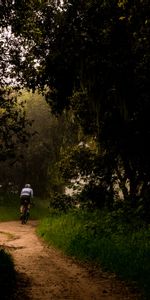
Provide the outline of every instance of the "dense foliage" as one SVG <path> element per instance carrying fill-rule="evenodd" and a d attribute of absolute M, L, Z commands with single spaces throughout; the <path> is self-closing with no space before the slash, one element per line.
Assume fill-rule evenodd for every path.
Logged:
<path fill-rule="evenodd" d="M 0 161 L 4 161 L 5 160 L 9 157 L 10 158 L 14 158 L 16 152 L 18 147 L 18 144 L 26 144 L 28 140 L 29 134 L 25 129 L 26 126 L 26 129 L 31 126 L 30 125 L 30 124 L 25 117 L 24 106 L 22 101 L 18 102 L 17 99 L 17 94 L 13 88 L 0 88 L 0 119 L 1 123 L 0 132 Z"/>
<path fill-rule="evenodd" d="M 1 23 L 2 29 L 10 24 L 12 33 L 17 37 L 16 48 L 14 43 L 9 55 L 11 59 L 11 66 L 21 83 L 33 89 L 37 87 L 45 92 L 46 98 L 52 109 L 57 114 L 66 109 L 71 109 L 76 119 L 82 127 L 85 134 L 91 135 L 96 139 L 99 158 L 94 160 L 97 169 L 96 184 L 99 180 L 99 190 L 102 191 L 102 185 L 100 179 L 104 164 L 107 175 L 105 179 L 107 189 L 111 190 L 113 201 L 115 197 L 115 190 L 111 188 L 114 175 L 123 193 L 124 199 L 145 218 L 149 220 L 149 196 L 150 168 L 149 154 L 150 150 L 149 141 L 150 133 L 149 112 L 150 106 L 149 97 L 150 93 L 149 80 L 150 57 L 149 53 L 150 47 L 150 24 L 148 0 L 138 1 L 125 1 L 121 0 L 107 1 L 88 0 L 80 1 L 65 0 L 62 5 L 60 1 L 32 1 L 16 1 L 1 2 Z"/>

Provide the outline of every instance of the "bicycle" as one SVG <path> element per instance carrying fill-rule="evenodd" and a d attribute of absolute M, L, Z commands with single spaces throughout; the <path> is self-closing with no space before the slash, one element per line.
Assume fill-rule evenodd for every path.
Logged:
<path fill-rule="evenodd" d="M 29 205 L 28 201 L 25 200 L 23 204 L 22 210 L 22 214 L 20 220 L 21 218 L 21 224 L 26 224 L 29 218 L 29 210 L 28 205 Z"/>

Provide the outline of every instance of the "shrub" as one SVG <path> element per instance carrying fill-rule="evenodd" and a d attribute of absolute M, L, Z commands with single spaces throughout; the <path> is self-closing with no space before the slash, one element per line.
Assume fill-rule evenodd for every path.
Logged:
<path fill-rule="evenodd" d="M 72 197 L 68 195 L 56 193 L 52 196 L 51 196 L 49 204 L 50 204 L 50 208 L 55 209 L 62 212 L 66 212 L 74 206 L 74 201 L 73 197 Z"/>

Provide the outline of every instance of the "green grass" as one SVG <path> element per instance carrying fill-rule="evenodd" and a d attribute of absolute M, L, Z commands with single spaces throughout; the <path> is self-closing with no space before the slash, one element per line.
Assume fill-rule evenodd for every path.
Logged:
<path fill-rule="evenodd" d="M 42 199 L 37 198 L 35 199 L 34 200 L 34 204 L 35 205 L 31 206 L 30 217 L 31 219 L 35 219 L 40 220 L 48 216 L 49 215 L 49 211 L 48 204 L 49 204 L 47 199 L 42 200 Z"/>
<path fill-rule="evenodd" d="M 6 221 L 17 220 L 18 218 L 19 206 L 18 199 L 16 195 L 11 195 L 8 193 L 4 193 L 6 194 L 0 194 L 0 221 Z"/>
<path fill-rule="evenodd" d="M 4 195 L 0 195 L 0 221 L 6 221 L 19 220 L 20 216 L 20 201 L 19 196 L 7 194 Z M 37 220 L 41 219 L 49 214 L 48 206 L 48 202 L 47 200 L 43 200 L 36 198 L 34 200 L 34 204 L 35 205 L 31 206 L 30 213 L 30 219 L 37 219 Z"/>
<path fill-rule="evenodd" d="M 92 212 L 88 213 L 79 210 L 71 212 L 67 214 L 60 214 L 54 211 L 50 213 L 48 206 L 48 201 L 39 199 L 34 199 L 35 205 L 31 208 L 30 219 L 36 219 L 41 221 L 37 230 L 38 234 L 44 238 L 47 242 L 47 243 L 55 246 L 62 250 L 68 255 L 73 256 L 82 261 L 87 261 L 101 266 L 105 269 L 116 273 L 121 278 L 131 282 L 136 282 L 141 291 L 144 293 L 142 299 L 150 299 L 150 228 L 141 228 L 136 220 L 130 220 L 131 223 L 127 222 L 122 218 L 118 218 L 118 216 L 104 212 Z M 0 221 L 18 220 L 20 215 L 19 210 L 19 196 L 11 197 L 10 195 L 6 195 L 0 198 Z"/>
<path fill-rule="evenodd" d="M 138 286 L 144 294 L 142 299 L 150 299 L 150 229 L 139 228 L 135 226 L 134 230 L 132 229 L 132 225 L 126 224 L 118 220 L 117 221 L 108 214 L 96 212 L 94 213 L 85 213 L 81 212 L 77 213 L 72 213 L 57 215 L 51 215 L 40 223 L 38 230 L 38 234 L 44 238 L 49 243 L 61 249 L 67 254 L 75 257 L 83 261 L 90 261 L 102 266 L 106 270 L 114 272 L 121 278 L 131 282 L 136 282 Z"/>
<path fill-rule="evenodd" d="M 19 208 L 17 207 L 12 207 L 0 206 L 0 221 L 5 221 L 18 220 L 19 216 Z"/>

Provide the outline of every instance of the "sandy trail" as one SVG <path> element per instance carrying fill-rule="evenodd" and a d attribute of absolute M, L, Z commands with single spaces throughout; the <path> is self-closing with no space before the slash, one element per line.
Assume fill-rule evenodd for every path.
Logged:
<path fill-rule="evenodd" d="M 12 221 L 14 222 L 4 222 L 0 223 L 0 245 L 6 248 L 13 256 L 17 272 L 18 272 L 18 289 L 16 292 L 16 300 L 20 299 L 27 300 L 53 300 L 57 299 L 66 300 L 104 300 L 133 300 L 138 299 L 137 295 L 133 292 L 129 291 L 125 284 L 116 279 L 113 275 L 106 273 L 96 271 L 80 265 L 53 248 L 49 247 L 49 249 L 35 234 L 37 223 L 36 221 L 30 221 L 25 225 L 21 225 L 19 221 L 18 222 Z"/>

